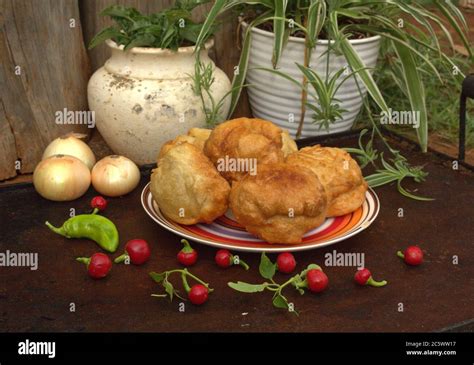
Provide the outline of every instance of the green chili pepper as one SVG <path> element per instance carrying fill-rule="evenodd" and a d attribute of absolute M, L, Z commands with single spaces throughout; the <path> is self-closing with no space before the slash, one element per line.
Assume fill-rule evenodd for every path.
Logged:
<path fill-rule="evenodd" d="M 46 221 L 45 224 L 54 232 L 68 238 L 88 238 L 95 241 L 100 247 L 109 252 L 115 252 L 119 244 L 119 235 L 116 227 L 113 222 L 105 217 L 96 214 L 99 209 L 94 209 L 93 214 L 83 214 L 72 217 L 65 221 L 60 228 L 55 227 Z"/>

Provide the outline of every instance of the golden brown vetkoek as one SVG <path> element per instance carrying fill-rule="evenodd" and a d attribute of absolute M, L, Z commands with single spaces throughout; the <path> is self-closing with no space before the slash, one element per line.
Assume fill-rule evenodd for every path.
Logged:
<path fill-rule="evenodd" d="M 118 231 L 114 223 L 105 217 L 97 214 L 98 210 L 95 208 L 92 214 L 83 214 L 72 217 L 65 221 L 62 226 L 58 228 L 53 226 L 47 221 L 45 223 L 52 231 L 67 238 L 87 238 L 93 240 L 102 248 L 107 251 L 112 253 L 117 250 L 119 243 L 119 236 Z"/>

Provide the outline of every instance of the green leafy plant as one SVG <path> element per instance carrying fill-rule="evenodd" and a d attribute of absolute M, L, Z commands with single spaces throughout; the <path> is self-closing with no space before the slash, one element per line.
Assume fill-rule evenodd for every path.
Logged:
<path fill-rule="evenodd" d="M 425 87 L 425 91 L 430 133 L 435 135 L 443 141 L 447 141 L 454 145 L 457 143 L 459 131 L 459 96 L 460 86 L 457 78 L 458 68 L 446 64 L 437 54 L 429 58 L 439 71 L 444 82 L 441 88 L 437 79 L 432 77 L 427 65 L 422 65 L 419 69 Z M 384 48 L 382 52 L 384 56 L 380 58 L 379 66 L 374 76 L 388 104 L 394 110 L 410 110 L 410 104 L 408 98 L 403 89 L 397 83 L 398 77 L 394 77 L 394 73 L 400 74 L 401 70 L 398 62 L 389 49 Z M 412 128 L 408 128 L 404 126 L 386 124 L 385 128 L 412 139 L 416 139 L 416 131 Z M 461 71 L 468 71 L 471 66 L 466 58 L 460 55 L 456 55 L 451 58 Z M 474 147 L 474 124 L 468 122 L 466 146 Z M 367 116 L 363 113 L 359 119 L 359 127 L 366 127 Z M 468 115 L 474 115 L 474 105 L 470 104 L 468 108 Z M 375 109 L 376 105 L 370 100 L 371 109 Z"/>
<path fill-rule="evenodd" d="M 214 67 L 212 63 L 205 64 L 197 57 L 195 64 L 195 71 L 194 75 L 190 75 L 193 80 L 193 90 L 195 94 L 200 97 L 203 113 L 204 111 L 207 126 L 210 128 L 214 127 L 218 122 L 222 121 L 226 117 L 222 113 L 222 108 L 233 90 L 228 91 L 221 99 L 217 100 L 214 97 L 211 89 L 214 82 L 213 67 Z"/>
<path fill-rule="evenodd" d="M 109 16 L 116 24 L 106 28 L 99 32 L 91 41 L 89 45 L 89 49 L 93 48 L 100 44 L 106 40 L 111 39 L 119 45 L 123 45 L 125 50 L 135 47 L 151 47 L 176 50 L 182 46 L 194 45 L 200 33 L 203 24 L 193 22 L 191 18 L 191 13 L 194 8 L 211 0 L 176 0 L 174 6 L 157 13 L 149 15 L 144 15 L 134 8 L 115 5 L 108 7 L 101 12 L 101 16 Z M 208 27 L 207 35 L 200 40 L 205 41 L 213 32 L 216 26 Z"/>
<path fill-rule="evenodd" d="M 205 282 L 190 272 L 186 269 L 177 269 L 166 271 L 162 273 L 152 272 L 149 273 L 150 277 L 157 283 L 161 284 L 164 289 L 166 294 L 152 294 L 151 296 L 160 298 L 164 298 L 169 297 L 171 302 L 175 296 L 183 300 L 187 300 L 181 295 L 180 291 L 175 289 L 174 286 L 169 279 L 172 274 L 179 273 L 181 277 L 183 286 L 185 290 L 189 292 L 189 285 L 187 281 L 187 276 L 200 284 L 204 285 L 208 289 L 209 293 L 215 290 L 210 288 L 208 283 Z"/>
<path fill-rule="evenodd" d="M 417 183 L 424 181 L 428 174 L 421 166 L 410 166 L 405 158 L 397 151 L 390 149 L 394 156 L 390 164 L 384 159 L 383 152 L 379 154 L 377 150 L 373 147 L 374 133 L 364 147 L 362 140 L 363 136 L 368 132 L 367 128 L 360 132 L 359 141 L 359 148 L 345 148 L 346 151 L 356 155 L 362 168 L 366 167 L 369 163 L 376 167 L 376 173 L 364 177 L 369 186 L 373 188 L 396 182 L 398 191 L 403 195 L 414 200 L 425 201 L 430 201 L 434 199 L 416 195 L 406 190 L 401 184 L 404 179 L 411 178 Z M 377 160 L 381 160 L 382 168 L 378 168 L 376 164 Z"/>
<path fill-rule="evenodd" d="M 277 70 L 265 68 L 255 68 L 270 72 L 290 81 L 304 90 L 306 96 L 305 105 L 314 112 L 313 121 L 315 124 L 319 124 L 319 129 L 325 128 L 328 131 L 329 125 L 338 119 L 342 118 L 342 113 L 347 111 L 340 106 L 339 101 L 335 96 L 339 89 L 347 79 L 353 77 L 358 71 L 349 73 L 347 68 L 343 68 L 328 77 L 324 80 L 312 69 L 303 65 L 295 63 L 305 77 L 306 83 L 299 81 L 285 73 Z M 308 96 L 312 97 L 308 102 Z M 308 89 L 310 85 L 312 89 Z M 341 79 L 344 74 L 345 76 Z"/>
<path fill-rule="evenodd" d="M 255 293 L 262 292 L 266 290 L 273 292 L 272 303 L 274 307 L 284 309 L 298 315 L 298 313 L 294 307 L 283 294 L 283 290 L 287 287 L 292 287 L 302 295 L 304 294 L 307 287 L 306 276 L 307 272 L 312 269 L 322 270 L 317 264 L 311 264 L 304 270 L 300 273 L 293 276 L 282 284 L 278 284 L 273 278 L 278 267 L 267 257 L 265 253 L 262 253 L 259 268 L 259 272 L 262 277 L 267 280 L 260 284 L 251 284 L 239 281 L 237 282 L 229 282 L 228 286 L 237 291 L 244 293 Z"/>
<path fill-rule="evenodd" d="M 433 23 L 439 28 L 452 48 L 454 48 L 453 39 L 445 23 L 449 23 L 461 40 L 472 58 L 473 54 L 467 37 L 468 27 L 464 18 L 459 9 L 448 0 L 436 0 L 432 2 L 439 14 L 414 1 L 398 0 L 368 0 L 364 1 L 344 0 L 216 0 L 206 19 L 196 42 L 197 48 L 202 47 L 208 35 L 212 30 L 219 15 L 237 7 L 244 12 L 244 18 L 249 12 L 253 16 L 245 18 L 249 23 L 244 35 L 238 73 L 233 80 L 233 90 L 229 117 L 235 110 L 246 75 L 251 41 L 251 28 L 256 27 L 270 27 L 275 35 L 272 58 L 273 67 L 277 68 L 282 52 L 290 35 L 305 37 L 305 54 L 302 66 L 308 67 L 311 52 L 317 45 L 318 39 L 324 38 L 334 41 L 334 50 L 344 55 L 350 68 L 356 70 L 368 93 L 379 108 L 389 114 L 389 107 L 372 75 L 349 40 L 378 34 L 391 48 L 400 65 L 401 73 L 397 74 L 397 85 L 405 91 L 410 103 L 411 109 L 420 112 L 420 126 L 417 130 L 417 138 L 423 151 L 427 151 L 428 139 L 428 122 L 423 81 L 420 74 L 420 66 L 424 64 L 429 66 L 430 73 L 442 82 L 438 70 L 425 53 L 416 48 L 421 47 L 427 51 L 440 56 L 445 64 L 454 66 L 453 62 L 444 52 L 441 47 L 438 34 L 434 30 Z M 305 87 L 301 95 L 302 114 L 300 128 L 303 122 L 306 104 Z M 414 21 L 423 31 L 408 22 Z M 307 78 L 304 74 L 303 83 L 307 83 Z M 464 76 L 460 72 L 459 79 Z"/>

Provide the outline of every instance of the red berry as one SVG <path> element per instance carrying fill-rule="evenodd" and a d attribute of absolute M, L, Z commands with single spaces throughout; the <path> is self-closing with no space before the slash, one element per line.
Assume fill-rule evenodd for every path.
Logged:
<path fill-rule="evenodd" d="M 222 249 L 217 251 L 215 257 L 215 261 L 218 266 L 222 268 L 226 268 L 231 266 L 233 264 L 232 260 L 232 256 L 230 252 L 228 250 Z"/>
<path fill-rule="evenodd" d="M 190 253 L 186 253 L 182 251 L 180 251 L 177 256 L 178 261 L 183 265 L 186 266 L 191 266 L 195 264 L 197 260 L 198 256 L 196 252 L 197 251 L 194 251 Z"/>
<path fill-rule="evenodd" d="M 423 253 L 421 249 L 417 246 L 410 246 L 405 250 L 404 255 L 404 261 L 408 264 L 414 266 L 420 265 L 423 261 Z"/>
<path fill-rule="evenodd" d="M 374 280 L 369 270 L 365 268 L 362 268 L 355 273 L 354 280 L 355 280 L 357 284 L 364 286 L 366 285 L 376 287 L 382 287 L 388 284 L 386 280 L 378 281 Z"/>
<path fill-rule="evenodd" d="M 233 256 L 230 251 L 223 249 L 217 251 L 215 257 L 215 261 L 218 266 L 222 268 L 227 268 L 233 265 L 240 265 L 246 270 L 250 269 L 249 268 L 248 264 L 237 256 Z"/>
<path fill-rule="evenodd" d="M 126 243 L 125 249 L 128 254 L 130 258 L 130 262 L 137 265 L 140 265 L 144 263 L 149 260 L 151 253 L 148 243 L 142 239 L 133 239 Z"/>
<path fill-rule="evenodd" d="M 309 290 L 313 292 L 321 292 L 325 290 L 328 285 L 328 278 L 326 274 L 321 270 L 317 269 L 312 269 L 307 272 L 306 277 L 307 282 Z"/>
<path fill-rule="evenodd" d="M 101 211 L 105 210 L 107 206 L 107 201 L 104 197 L 100 196 L 95 196 L 91 201 L 91 207 L 99 209 Z"/>
<path fill-rule="evenodd" d="M 371 276 L 371 272 L 368 269 L 364 268 L 359 270 L 355 273 L 355 274 L 354 278 L 358 285 L 366 285 L 368 281 Z"/>
<path fill-rule="evenodd" d="M 278 255 L 277 260 L 277 266 L 279 271 L 283 273 L 288 273 L 286 274 L 293 272 L 296 266 L 296 261 L 294 257 L 291 253 L 282 253 Z"/>
<path fill-rule="evenodd" d="M 96 279 L 100 279 L 106 277 L 110 270 L 112 266 L 112 262 L 109 257 L 105 254 L 101 253 L 96 253 L 91 256 L 90 261 L 88 265 L 88 273 L 92 278 Z"/>
<path fill-rule="evenodd" d="M 192 286 L 188 294 L 188 297 L 191 302 L 192 303 L 196 305 L 201 305 L 207 301 L 208 297 L 208 292 L 209 294 L 208 288 L 201 284 L 197 284 L 193 286 Z"/>
<path fill-rule="evenodd" d="M 177 259 L 182 265 L 187 266 L 191 266 L 195 264 L 198 258 L 198 256 L 197 251 L 192 248 L 187 240 L 183 239 L 181 241 L 184 245 L 183 249 L 180 250 L 177 255 Z"/>

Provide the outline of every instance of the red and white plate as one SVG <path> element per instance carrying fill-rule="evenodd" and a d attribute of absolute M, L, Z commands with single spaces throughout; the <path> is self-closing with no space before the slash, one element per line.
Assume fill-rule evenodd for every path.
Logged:
<path fill-rule="evenodd" d="M 380 207 L 379 199 L 373 190 L 369 188 L 366 194 L 366 200 L 359 209 L 347 215 L 334 218 L 327 218 L 322 225 L 306 233 L 301 243 L 297 244 L 270 244 L 257 238 L 248 232 L 236 222 L 230 210 L 224 215 L 210 224 L 198 224 L 187 226 L 176 223 L 166 218 L 161 212 L 157 204 L 151 196 L 150 183 L 145 186 L 141 196 L 141 202 L 147 214 L 162 227 L 180 236 L 193 241 L 216 247 L 237 251 L 260 252 L 272 252 L 301 251 L 328 246 L 356 235 L 371 225 L 378 215 Z"/>

